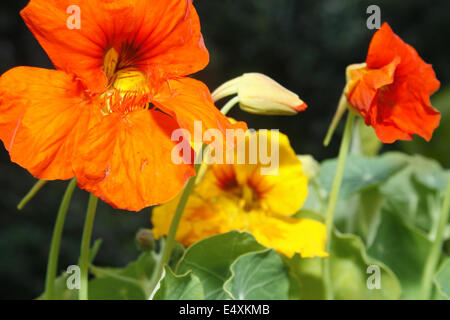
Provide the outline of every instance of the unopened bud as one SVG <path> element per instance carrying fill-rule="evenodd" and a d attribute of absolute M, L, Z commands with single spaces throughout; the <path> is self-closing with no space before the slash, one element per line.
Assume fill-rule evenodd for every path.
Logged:
<path fill-rule="evenodd" d="M 213 93 L 213 97 L 216 101 L 222 98 L 230 95 L 237 94 L 239 99 L 240 108 L 245 111 L 251 113 L 269 115 L 294 115 L 306 109 L 307 105 L 294 93 L 285 88 L 269 77 L 259 73 L 248 73 L 229 81 L 222 85 Z"/>
<path fill-rule="evenodd" d="M 154 235 L 150 229 L 140 229 L 136 235 L 136 243 L 140 251 L 151 251 L 154 249 L 155 245 Z"/>

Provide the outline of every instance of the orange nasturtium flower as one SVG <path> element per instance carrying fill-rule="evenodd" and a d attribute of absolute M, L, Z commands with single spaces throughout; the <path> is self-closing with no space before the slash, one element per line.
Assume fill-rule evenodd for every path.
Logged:
<path fill-rule="evenodd" d="M 176 240 L 186 246 L 213 235 L 235 230 L 251 232 L 259 243 L 267 247 L 273 248 L 291 258 L 295 253 L 299 253 L 302 257 L 327 256 L 325 249 L 326 232 L 325 227 L 321 222 L 311 219 L 291 217 L 300 210 L 308 194 L 308 179 L 302 168 L 302 164 L 291 147 L 288 138 L 280 132 L 279 137 L 279 165 L 278 174 L 263 175 L 261 169 L 266 166 L 259 156 L 255 164 L 214 164 L 207 167 L 189 200 L 185 208 L 176 236 Z M 156 239 L 167 234 L 178 201 L 175 199 L 153 209 L 152 215 L 153 231 Z M 274 133 L 263 131 L 255 133 L 260 139 L 264 134 L 269 147 Z M 246 156 L 249 152 L 249 144 L 246 142 Z M 238 155 L 233 158 L 238 160 Z M 245 140 L 249 141 L 249 135 Z"/>
<path fill-rule="evenodd" d="M 18 67 L 8 71 L 0 79 L 0 137 L 9 153 L 12 161 L 27 169 L 35 177 L 48 180 L 76 178 L 80 187 L 94 194 L 115 207 L 131 210 L 137 210 L 172 199 L 181 190 L 187 179 L 195 174 L 191 164 L 175 165 L 171 159 L 171 151 L 178 141 L 171 141 L 171 133 L 178 128 L 193 130 L 195 120 L 202 121 L 204 128 L 230 129 L 233 125 L 215 107 L 208 89 L 203 83 L 185 76 L 203 69 L 210 59 L 202 38 L 198 16 L 190 0 L 32 0 L 20 14 L 58 70 L 51 70 L 28 67 Z M 79 10 L 78 25 L 70 25 L 73 19 L 69 12 L 75 8 Z"/>
<path fill-rule="evenodd" d="M 423 61 L 414 48 L 401 40 L 385 22 L 372 38 L 365 63 L 358 65 L 349 66 L 347 70 L 348 83 L 345 92 L 348 100 L 355 110 L 364 117 L 366 124 L 373 127 L 379 139 L 384 143 L 391 143 L 397 140 L 411 140 L 413 134 L 421 135 L 425 140 L 430 140 L 440 121 L 440 113 L 431 106 L 430 95 L 437 91 L 440 85 L 431 66 Z"/>

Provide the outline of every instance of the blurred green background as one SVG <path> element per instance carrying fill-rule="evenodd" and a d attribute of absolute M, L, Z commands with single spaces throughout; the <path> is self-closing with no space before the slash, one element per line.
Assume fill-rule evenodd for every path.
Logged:
<path fill-rule="evenodd" d="M 433 97 L 433 104 L 444 116 L 430 144 L 418 137 L 412 142 L 401 142 L 384 146 L 384 150 L 402 150 L 412 153 L 419 153 L 439 160 L 445 167 L 450 167 L 450 154 L 448 144 L 450 136 L 450 67 L 448 35 L 450 31 L 450 0 L 371 1 L 355 0 L 196 0 L 195 5 L 200 15 L 205 41 L 211 56 L 210 66 L 195 76 L 207 84 L 212 90 L 223 82 L 246 72 L 263 72 L 299 95 L 310 107 L 296 117 L 265 117 L 246 114 L 236 108 L 229 115 L 247 122 L 251 128 L 278 128 L 289 136 L 297 153 L 314 155 L 319 160 L 336 156 L 340 133 L 336 135 L 329 148 L 322 147 L 322 142 L 344 84 L 344 70 L 347 65 L 364 61 L 372 31 L 366 28 L 366 7 L 376 3 L 381 9 L 381 21 L 387 21 L 398 35 L 416 48 L 425 61 L 432 63 L 442 86 L 440 92 Z M 0 153 L 0 299 L 29 299 L 37 297 L 43 290 L 48 251 L 54 220 L 66 182 L 49 183 L 21 213 L 15 207 L 35 181 L 25 170 L 10 162 L 8 154 L 2 144 Z M 122 266 L 138 255 L 133 236 L 139 227 L 150 227 L 150 209 L 137 214 L 114 210 L 102 203 L 98 209 L 93 238 L 103 238 L 104 242 L 96 261 L 99 265 Z M 0 7 L 0 73 L 19 65 L 52 68 L 51 62 L 20 18 L 19 12 L 26 4 L 27 0 L 2 0 Z M 79 189 L 75 194 L 69 211 L 61 250 L 60 263 L 61 272 L 66 266 L 77 263 L 84 215 L 87 204 L 87 194 Z"/>

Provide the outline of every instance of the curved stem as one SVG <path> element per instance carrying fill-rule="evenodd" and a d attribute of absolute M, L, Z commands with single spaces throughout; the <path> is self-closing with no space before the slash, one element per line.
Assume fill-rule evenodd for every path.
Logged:
<path fill-rule="evenodd" d="M 175 242 L 176 233 L 183 213 L 188 200 L 194 188 L 197 175 L 190 178 L 183 190 L 169 229 L 169 230 L 161 256 L 156 267 L 156 270 L 150 282 L 150 292 L 153 292 L 157 285 L 161 277 L 165 265 L 169 262 Z M 225 104 L 221 111 L 225 115 L 239 102 L 239 98 L 236 96 Z M 201 163 L 202 156 L 206 145 L 204 144 L 201 149 L 201 150 L 196 159 L 194 167 L 196 174 L 198 173 Z"/>
<path fill-rule="evenodd" d="M 98 200 L 98 198 L 92 194 L 90 194 L 83 232 L 82 239 L 80 258 L 79 264 L 80 268 L 80 275 L 81 279 L 80 283 L 79 300 L 88 300 L 88 270 L 89 264 L 90 246 L 91 238 L 95 216 Z"/>
<path fill-rule="evenodd" d="M 334 116 L 330 125 L 328 129 L 327 134 L 325 138 L 323 143 L 325 147 L 328 146 L 335 130 L 345 112 L 348 108 L 349 104 L 347 99 L 344 93 L 342 93 Z"/>
<path fill-rule="evenodd" d="M 449 179 L 446 190 L 437 228 L 436 232 L 436 236 L 434 240 L 428 257 L 425 266 L 423 279 L 422 288 L 423 299 L 431 299 L 433 280 L 440 257 L 445 233 L 445 229 L 449 219 L 450 211 L 450 179 Z"/>
<path fill-rule="evenodd" d="M 20 202 L 17 206 L 18 210 L 22 210 L 25 206 L 37 193 L 48 181 L 47 180 L 43 180 L 41 179 L 40 181 L 39 179 L 31 189 Z"/>
<path fill-rule="evenodd" d="M 344 173 L 345 165 L 349 151 L 355 116 L 353 113 L 349 112 L 347 118 L 346 124 L 339 152 L 337 166 L 329 199 L 325 222 L 327 235 L 326 251 L 330 252 L 331 247 L 334 213 Z M 330 300 L 333 299 L 333 294 L 330 265 L 330 257 L 323 259 L 323 267 L 326 299 Z"/>
<path fill-rule="evenodd" d="M 239 102 L 239 98 L 237 95 L 230 100 L 222 107 L 221 112 L 225 115 Z"/>
<path fill-rule="evenodd" d="M 48 261 L 46 277 L 45 290 L 45 296 L 47 300 L 53 300 L 54 298 L 56 272 L 57 274 L 58 258 L 62 234 L 67 212 L 74 190 L 76 186 L 76 180 L 77 179 L 73 178 L 68 185 L 59 208 L 53 232 Z M 44 179 L 39 181 L 45 181 Z"/>

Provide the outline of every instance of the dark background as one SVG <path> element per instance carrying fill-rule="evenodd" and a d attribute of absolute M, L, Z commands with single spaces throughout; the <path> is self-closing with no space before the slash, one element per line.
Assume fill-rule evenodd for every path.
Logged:
<path fill-rule="evenodd" d="M 278 128 L 289 136 L 297 153 L 314 155 L 319 160 L 336 156 L 338 147 L 339 131 L 329 148 L 322 147 L 322 142 L 344 84 L 344 70 L 347 65 L 364 61 L 370 39 L 374 31 L 366 29 L 366 8 L 372 4 L 380 5 L 382 21 L 388 21 L 396 33 L 416 48 L 425 61 L 433 64 L 442 86 L 441 92 L 435 96 L 434 104 L 443 114 L 443 119 L 430 144 L 418 137 L 413 141 L 384 146 L 384 150 L 400 149 L 413 153 L 417 152 L 437 159 L 446 167 L 450 167 L 450 153 L 447 141 L 450 136 L 449 112 L 450 104 L 448 85 L 450 80 L 450 0 L 371 1 L 355 0 L 307 0 L 196 0 L 195 4 L 201 19 L 204 37 L 211 56 L 210 66 L 195 76 L 213 89 L 222 83 L 243 73 L 255 71 L 265 73 L 299 95 L 310 107 L 296 117 L 265 117 L 246 114 L 238 109 L 232 111 L 229 115 L 245 121 L 253 128 Z M 1 144 L 0 149 L 0 298 L 29 299 L 38 296 L 43 290 L 48 251 L 55 217 L 66 183 L 62 182 L 50 182 L 21 213 L 15 207 L 36 180 L 25 170 L 10 162 L 8 154 Z M 97 215 L 93 238 L 103 238 L 104 242 L 96 261 L 98 265 L 122 266 L 139 255 L 133 241 L 137 228 L 150 226 L 150 209 L 137 213 L 128 213 L 112 209 L 101 202 Z M 19 12 L 26 4 L 27 0 L 0 0 L 0 73 L 19 65 L 52 68 L 51 62 L 20 18 Z M 78 190 L 74 195 L 65 227 L 60 258 L 61 270 L 77 261 L 87 199 L 86 192 Z"/>

